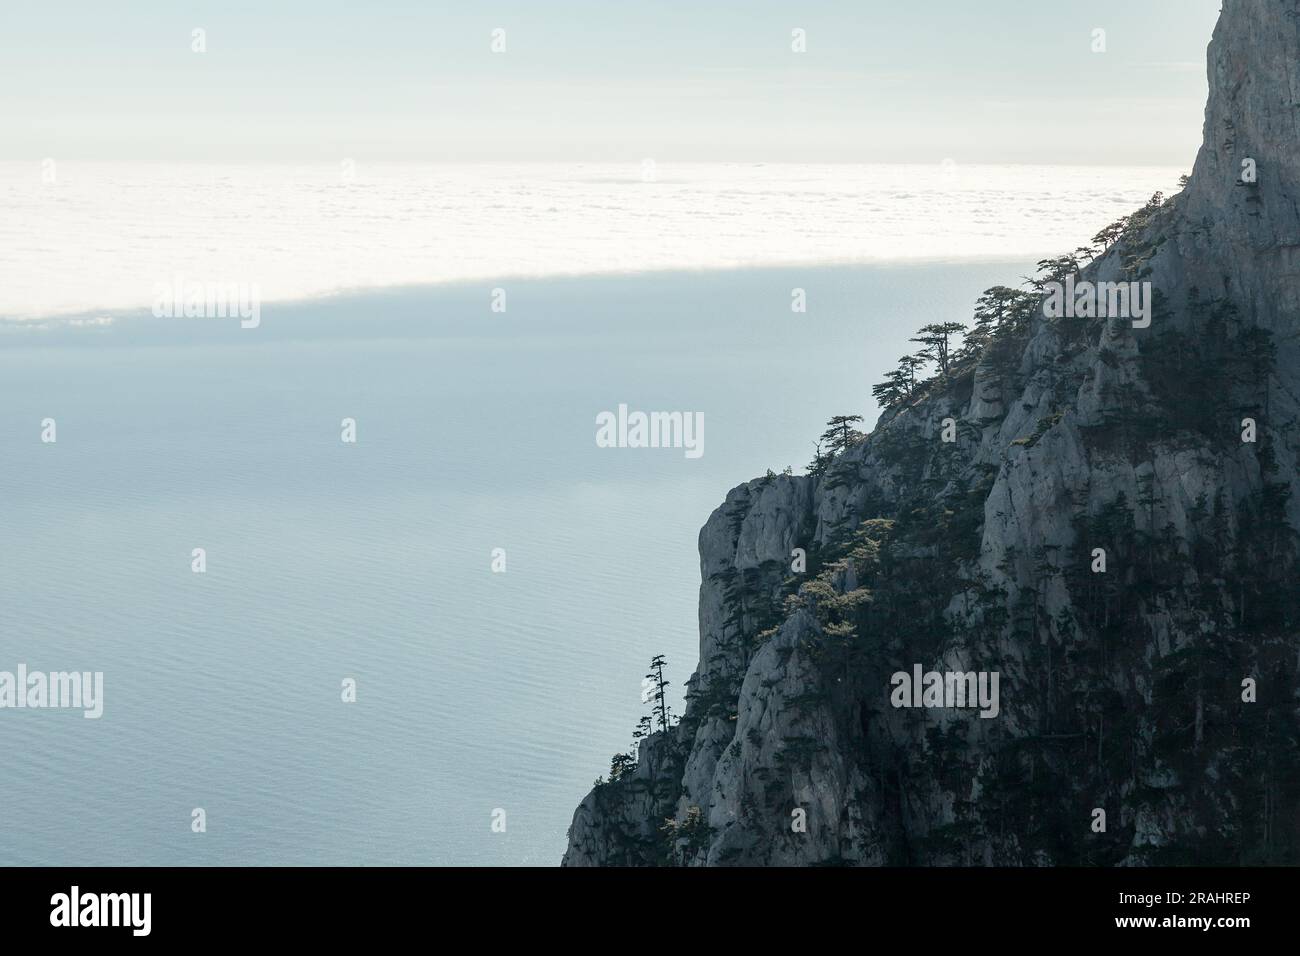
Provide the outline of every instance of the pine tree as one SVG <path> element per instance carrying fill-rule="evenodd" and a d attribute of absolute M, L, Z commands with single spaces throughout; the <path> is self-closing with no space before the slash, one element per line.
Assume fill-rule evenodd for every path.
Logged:
<path fill-rule="evenodd" d="M 822 452 L 822 444 L 819 440 L 815 445 L 814 457 L 807 467 L 808 474 L 815 477 L 822 474 L 825 470 L 829 457 Z"/>
<path fill-rule="evenodd" d="M 1093 237 L 1092 242 L 1103 250 L 1107 249 L 1121 238 L 1128 226 L 1130 216 L 1123 216 L 1100 231 Z"/>
<path fill-rule="evenodd" d="M 999 285 L 986 290 L 976 302 L 974 314 L 974 326 L 964 344 L 964 351 L 970 353 L 1000 333 L 1010 329 L 1034 295 L 1025 291 Z"/>
<path fill-rule="evenodd" d="M 660 730 L 666 734 L 670 726 L 670 710 L 666 703 L 665 689 L 671 684 L 663 678 L 663 669 L 666 662 L 663 654 L 654 656 L 650 664 L 650 672 L 645 676 L 653 682 L 654 693 L 650 696 L 655 705 L 652 712 L 656 711 Z"/>
<path fill-rule="evenodd" d="M 1038 276 L 1027 281 L 1034 290 L 1041 291 L 1048 285 L 1054 283 L 1063 283 L 1068 276 L 1075 275 L 1080 271 L 1079 257 L 1075 254 L 1066 254 L 1057 257 L 1040 260 L 1037 264 Z"/>
<path fill-rule="evenodd" d="M 861 415 L 838 415 L 827 422 L 827 429 L 821 437 L 820 442 L 825 445 L 832 456 L 843 452 L 863 439 L 864 435 L 860 431 L 853 429 L 851 425 L 864 421 Z"/>
<path fill-rule="evenodd" d="M 924 346 L 917 356 L 933 361 L 937 364 L 944 379 L 948 378 L 951 366 L 952 352 L 950 342 L 952 337 L 965 331 L 967 327 L 963 323 L 946 322 L 928 324 L 919 330 L 919 335 L 909 340 Z"/>
<path fill-rule="evenodd" d="M 630 753 L 620 753 L 614 755 L 611 760 L 609 782 L 613 783 L 618 781 L 623 776 L 629 774 L 635 770 L 636 766 L 636 760 Z"/>
<path fill-rule="evenodd" d="M 872 386 L 872 394 L 878 405 L 886 409 L 891 408 L 905 401 L 911 395 L 905 373 L 899 368 L 886 374 L 885 381 Z"/>
<path fill-rule="evenodd" d="M 886 374 L 884 382 L 873 386 L 872 393 L 878 404 L 883 408 L 891 408 L 909 399 L 915 391 L 917 370 L 924 367 L 925 359 L 912 355 L 905 355 L 899 359 L 899 364 L 896 369 Z"/>
<path fill-rule="evenodd" d="M 633 734 L 634 741 L 638 748 L 641 740 L 649 736 L 653 731 L 652 718 L 648 715 L 643 715 L 640 719 L 637 727 Z"/>

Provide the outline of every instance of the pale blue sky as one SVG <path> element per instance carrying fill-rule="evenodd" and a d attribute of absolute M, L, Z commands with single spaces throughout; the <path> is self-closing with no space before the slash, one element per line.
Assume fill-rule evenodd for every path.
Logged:
<path fill-rule="evenodd" d="M 320 160 L 597 161 L 691 160 L 854 162 L 1019 162 L 1190 165 L 1199 141 L 1206 86 L 1204 56 L 1220 0 L 929 0 L 923 3 L 743 0 L 556 0 L 524 2 L 243 2 L 13 0 L 0 8 L 0 159 Z M 192 28 L 207 29 L 207 53 L 190 52 Z M 490 31 L 505 28 L 507 52 L 490 53 Z M 791 29 L 807 31 L 807 53 L 791 52 Z M 1107 53 L 1092 53 L 1092 29 L 1106 29 Z"/>

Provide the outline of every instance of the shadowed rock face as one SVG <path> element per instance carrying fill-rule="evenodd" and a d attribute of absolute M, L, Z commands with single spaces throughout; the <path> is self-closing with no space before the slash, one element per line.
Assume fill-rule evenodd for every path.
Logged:
<path fill-rule="evenodd" d="M 1300 324 L 1300 6 L 1290 0 L 1227 0 L 1208 53 L 1210 90 L 1202 145 L 1185 195 L 1185 221 L 1206 230 L 1186 251 L 1206 270 L 1204 279 L 1229 277 L 1251 319 L 1282 337 L 1295 335 Z M 1243 161 L 1253 158 L 1258 168 L 1257 185 L 1242 185 Z"/>
<path fill-rule="evenodd" d="M 701 531 L 700 660 L 681 724 L 644 742 L 636 771 L 592 790 L 575 813 L 565 865 L 1000 864 L 1300 863 L 1300 584 L 1296 533 L 1300 520 L 1300 0 L 1227 0 L 1210 48 L 1205 140 L 1185 191 L 1136 213 L 1115 242 L 1082 271 L 1080 281 L 1149 281 L 1158 297 L 1149 329 L 1115 318 L 1045 319 L 1037 302 L 952 373 L 884 414 L 873 433 L 814 476 L 761 478 L 732 490 Z M 891 676 L 918 666 L 939 672 L 998 672 L 1000 714 L 985 720 L 970 708 L 892 706 Z M 808 571 L 791 573 L 791 550 L 808 549 Z M 1255 160 L 1257 183 L 1241 183 L 1245 159 Z"/>

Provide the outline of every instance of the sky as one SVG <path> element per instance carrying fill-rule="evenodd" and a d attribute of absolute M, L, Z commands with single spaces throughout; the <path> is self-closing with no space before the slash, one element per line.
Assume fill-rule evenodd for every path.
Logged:
<path fill-rule="evenodd" d="M 555 0 L 523 2 L 357 2 L 277 0 L 15 2 L 0 6 L 0 159 L 219 161 L 432 161 L 749 162 L 1038 163 L 1187 166 L 1198 145 L 1206 91 L 1205 52 L 1220 0 L 930 0 L 926 3 L 873 0 Z M 192 51 L 194 29 L 203 29 L 206 52 Z M 504 30 L 504 52 L 490 49 L 496 29 Z M 1096 29 L 1105 30 L 1105 52 L 1093 52 Z M 795 29 L 804 31 L 806 51 L 792 50 Z"/>

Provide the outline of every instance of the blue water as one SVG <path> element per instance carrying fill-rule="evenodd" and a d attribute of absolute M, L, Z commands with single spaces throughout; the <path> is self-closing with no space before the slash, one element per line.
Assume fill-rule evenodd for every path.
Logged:
<path fill-rule="evenodd" d="M 489 311 L 489 285 L 423 288 L 264 308 L 261 329 L 243 331 L 236 320 L 123 319 L 108 328 L 0 328 L 0 669 L 104 671 L 104 717 L 87 721 L 76 711 L 0 709 L 0 864 L 557 864 L 574 807 L 616 750 L 628 749 L 648 658 L 665 652 L 675 696 L 697 660 L 698 529 L 729 488 L 766 470 L 806 464 L 826 417 L 841 412 L 876 416 L 869 392 L 923 322 L 966 318 L 980 290 L 1028 272 L 1019 262 L 509 281 L 507 313 Z M 689 461 L 680 450 L 596 448 L 595 415 L 618 407 L 704 413 L 704 457 Z M 790 288 L 807 289 L 808 313 L 790 313 Z M 358 444 L 340 442 L 342 418 L 358 420 Z M 57 444 L 39 442 L 41 419 L 57 420 Z M 207 573 L 191 573 L 191 549 L 207 549 Z M 190 832 L 194 807 L 207 811 L 207 833 Z M 357 680 L 357 702 L 341 702 L 342 679 Z M 491 571 L 492 549 L 506 549 L 506 573 Z M 491 830 L 495 809 L 506 810 L 504 834 Z"/>

